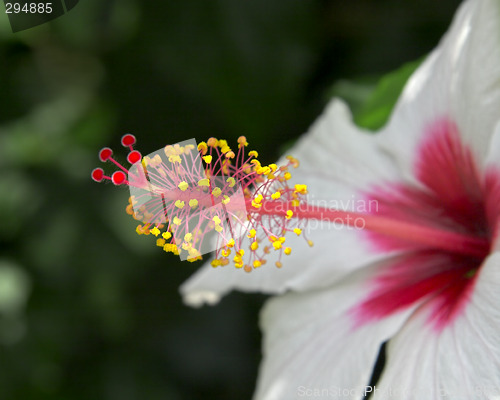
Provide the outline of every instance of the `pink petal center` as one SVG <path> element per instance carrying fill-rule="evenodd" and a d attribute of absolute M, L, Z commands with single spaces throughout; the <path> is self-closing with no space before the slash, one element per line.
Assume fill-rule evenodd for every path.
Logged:
<path fill-rule="evenodd" d="M 415 174 L 419 184 L 392 183 L 374 188 L 366 194 L 368 199 L 378 201 L 377 215 L 441 231 L 450 231 L 487 241 L 491 244 L 496 227 L 500 196 L 500 171 L 491 169 L 482 173 L 478 169 L 471 149 L 462 142 L 456 124 L 444 118 L 433 123 L 427 131 L 423 142 L 417 150 Z M 440 329 L 452 321 L 466 305 L 479 270 L 489 251 L 485 249 L 474 255 L 466 255 L 462 252 L 445 249 L 439 249 L 402 239 L 395 235 L 386 235 L 371 231 L 366 231 L 367 238 L 377 251 L 385 252 L 399 250 L 401 254 L 392 258 L 369 284 L 369 293 L 354 310 L 357 323 L 364 323 L 382 318 L 406 308 L 421 300 L 428 300 L 432 311 L 429 321 L 435 328 Z"/>

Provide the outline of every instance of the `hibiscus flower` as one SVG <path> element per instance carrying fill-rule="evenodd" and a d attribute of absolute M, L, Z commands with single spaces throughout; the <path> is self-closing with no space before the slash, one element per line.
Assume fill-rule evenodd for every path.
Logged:
<path fill-rule="evenodd" d="M 302 162 L 291 181 L 308 184 L 307 203 L 325 210 L 334 207 L 345 212 L 339 220 L 316 215 L 305 228 L 315 247 L 305 246 L 302 238 L 290 237 L 287 243 L 299 241 L 280 269 L 268 265 L 246 274 L 237 269 L 204 267 L 180 288 L 185 300 L 190 305 L 213 304 L 231 290 L 256 291 L 278 295 L 268 301 L 262 312 L 263 356 L 255 398 L 265 400 L 311 398 L 359 399 L 365 391 L 372 392 L 372 399 L 500 399 L 500 259 L 498 236 L 500 209 L 500 12 L 500 0 L 469 0 L 462 4 L 448 33 L 409 80 L 387 125 L 375 134 L 355 127 L 345 103 L 333 99 L 324 113 L 290 153 Z M 367 388 L 380 347 L 385 341 L 387 345 L 386 364 L 376 388 Z M 349 212 L 363 220 L 356 226 L 345 222 Z"/>

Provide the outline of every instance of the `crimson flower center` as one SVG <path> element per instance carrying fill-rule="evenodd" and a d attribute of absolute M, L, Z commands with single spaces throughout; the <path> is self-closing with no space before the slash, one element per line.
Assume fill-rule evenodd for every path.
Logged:
<path fill-rule="evenodd" d="M 479 169 L 473 152 L 463 141 L 456 125 L 448 119 L 442 118 L 431 124 L 425 133 L 423 141 L 417 149 L 414 167 L 415 182 L 388 183 L 372 188 L 365 193 L 366 198 L 378 201 L 378 209 L 374 218 L 387 218 L 398 223 L 392 233 L 366 229 L 363 233 L 374 251 L 389 254 L 387 262 L 374 279 L 369 282 L 368 294 L 354 311 L 358 322 L 362 323 L 382 318 L 412 306 L 425 303 L 430 308 L 429 321 L 435 329 L 441 329 L 455 319 L 467 304 L 482 264 L 490 252 L 496 232 L 500 195 L 500 171 L 492 168 Z M 429 240 L 417 240 L 427 235 Z"/>

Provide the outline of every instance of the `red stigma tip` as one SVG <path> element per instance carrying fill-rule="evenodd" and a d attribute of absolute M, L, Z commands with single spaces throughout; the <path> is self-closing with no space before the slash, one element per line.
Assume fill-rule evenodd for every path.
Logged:
<path fill-rule="evenodd" d="M 100 161 L 105 162 L 112 156 L 112 151 L 110 148 L 106 147 L 104 148 L 102 148 L 99 153 L 99 157 Z"/>
<path fill-rule="evenodd" d="M 111 179 L 114 185 L 119 185 L 123 184 L 126 180 L 126 176 L 124 172 L 120 171 L 117 171 L 112 174 Z"/>
<path fill-rule="evenodd" d="M 95 168 L 92 172 L 91 176 L 92 178 L 95 182 L 100 182 L 103 180 L 104 172 L 102 168 Z"/>
<path fill-rule="evenodd" d="M 131 164 L 134 164 L 138 162 L 142 159 L 142 156 L 140 152 L 136 150 L 135 150 L 131 152 L 130 152 L 127 157 L 127 161 Z"/>
<path fill-rule="evenodd" d="M 121 139 L 121 144 L 125 147 L 131 146 L 131 145 L 135 144 L 136 140 L 135 136 L 131 134 L 125 134 Z"/>

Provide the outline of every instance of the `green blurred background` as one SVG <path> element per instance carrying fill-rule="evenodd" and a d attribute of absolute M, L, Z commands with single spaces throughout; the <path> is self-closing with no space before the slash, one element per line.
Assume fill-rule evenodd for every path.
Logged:
<path fill-rule="evenodd" d="M 245 135 L 264 161 L 272 163 L 291 142 L 307 129 L 333 92 L 348 97 L 355 108 L 369 95 L 378 76 L 430 52 L 446 29 L 459 1 L 401 0 L 368 1 L 272 0 L 103 1 L 82 0 L 70 13 L 50 23 L 13 35 L 2 5 L 0 19 L 0 399 L 101 399 L 112 400 L 145 399 L 247 399 L 252 395 L 260 357 L 260 333 L 256 322 L 264 296 L 231 294 L 216 307 L 191 310 L 182 304 L 177 287 L 202 264 L 181 263 L 155 246 L 153 238 L 135 235 L 135 223 L 124 211 L 128 196 L 127 189 L 91 182 L 90 171 L 99 165 L 97 151 L 107 145 L 120 152 L 119 138 L 128 131 L 136 135 L 143 155 L 169 144 L 193 137 L 200 141 L 215 135 L 234 143 L 238 135 Z"/>

